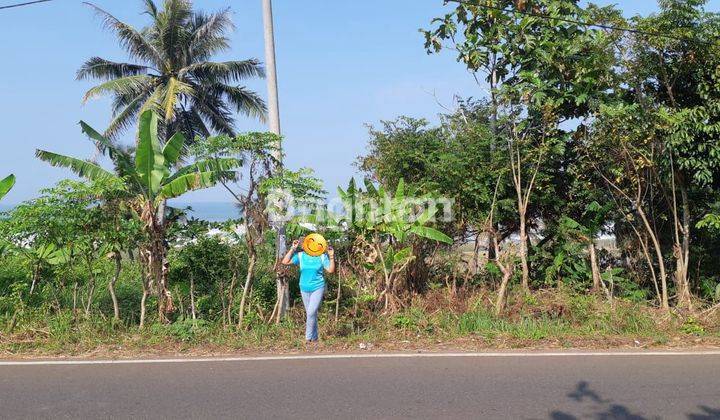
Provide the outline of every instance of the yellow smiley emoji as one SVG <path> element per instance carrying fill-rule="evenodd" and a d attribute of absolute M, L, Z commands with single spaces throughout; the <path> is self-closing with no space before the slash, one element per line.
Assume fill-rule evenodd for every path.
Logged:
<path fill-rule="evenodd" d="M 320 256 L 326 251 L 327 247 L 327 242 L 324 237 L 317 233 L 313 233 L 306 236 L 303 241 L 302 246 L 305 253 L 311 256 Z"/>

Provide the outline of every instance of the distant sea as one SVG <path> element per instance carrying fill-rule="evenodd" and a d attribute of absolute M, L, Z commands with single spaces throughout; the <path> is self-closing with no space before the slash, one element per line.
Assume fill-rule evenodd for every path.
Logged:
<path fill-rule="evenodd" d="M 214 222 L 221 222 L 240 217 L 240 213 L 235 203 L 229 202 L 196 202 L 190 203 L 176 202 L 172 202 L 171 205 L 177 208 L 191 208 L 188 211 L 188 217 Z"/>
<path fill-rule="evenodd" d="M 172 202 L 171 205 L 177 208 L 191 208 L 188 211 L 188 217 L 214 222 L 221 222 L 240 217 L 240 213 L 234 203 L 228 202 L 195 202 L 191 203 L 183 202 Z M 12 210 L 15 205 L 0 203 L 0 212 Z"/>

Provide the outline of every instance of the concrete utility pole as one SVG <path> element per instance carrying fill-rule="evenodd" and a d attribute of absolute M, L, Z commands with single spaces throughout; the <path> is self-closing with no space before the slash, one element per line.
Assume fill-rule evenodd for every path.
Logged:
<path fill-rule="evenodd" d="M 275 56 L 275 48 L 273 23 L 272 0 L 262 0 L 263 6 L 264 35 L 265 45 L 265 52 L 267 79 L 268 96 L 269 126 L 271 132 L 279 136 L 281 135 L 279 115 L 279 108 L 277 78 Z M 276 157 L 280 158 L 279 153 Z"/>
<path fill-rule="evenodd" d="M 272 0 L 262 0 L 263 8 L 264 35 L 265 47 L 265 56 L 267 77 L 269 126 L 271 132 L 280 137 L 281 133 L 279 114 L 279 107 L 277 77 L 275 57 L 275 49 L 272 6 Z M 286 279 L 279 275 L 276 279 L 277 299 L 275 311 L 277 322 L 283 317 L 289 306 L 289 288 Z M 283 222 L 277 222 L 276 263 L 284 256 L 286 249 L 285 227 Z M 279 162 L 279 167 L 282 167 L 282 157 L 281 144 L 279 141 L 273 156 Z"/>

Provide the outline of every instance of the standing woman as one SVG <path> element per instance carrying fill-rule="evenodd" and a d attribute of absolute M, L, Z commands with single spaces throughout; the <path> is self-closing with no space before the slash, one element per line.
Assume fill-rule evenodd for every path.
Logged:
<path fill-rule="evenodd" d="M 291 247 L 281 262 L 285 265 L 298 265 L 300 272 L 299 285 L 306 314 L 306 342 L 316 342 L 318 338 L 318 313 L 325 289 L 325 281 L 323 271 L 330 273 L 335 271 L 334 249 L 328 246 L 324 238 L 317 234 L 309 234 L 303 241 L 303 251 L 296 252 L 300 241 L 294 240 Z"/>

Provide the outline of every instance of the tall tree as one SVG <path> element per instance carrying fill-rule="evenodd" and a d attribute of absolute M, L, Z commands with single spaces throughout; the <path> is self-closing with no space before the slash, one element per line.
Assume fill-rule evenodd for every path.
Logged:
<path fill-rule="evenodd" d="M 469 71 L 484 73 L 491 90 L 491 130 L 498 138 L 494 147 L 505 147 L 509 157 L 516 199 L 523 287 L 528 290 L 530 279 L 529 254 L 530 213 L 544 178 L 548 179 L 548 185 L 562 184 L 565 168 L 561 165 L 553 165 L 561 160 L 549 154 L 563 154 L 570 138 L 566 123 L 579 118 L 585 118 L 604 96 L 613 78 L 614 51 L 611 44 L 617 36 L 577 22 L 586 21 L 603 21 L 614 18 L 617 13 L 611 8 L 581 7 L 579 0 L 539 0 L 531 3 L 511 0 L 500 0 L 496 2 L 461 2 L 453 11 L 433 21 L 433 28 L 424 32 L 426 40 L 425 46 L 429 54 L 440 51 L 449 42 Z"/>
<path fill-rule="evenodd" d="M 135 63 L 117 62 L 98 57 L 91 57 L 77 72 L 78 80 L 93 79 L 102 83 L 86 91 L 84 101 L 103 95 L 111 95 L 113 100 L 113 119 L 104 135 L 112 139 L 134 124 L 135 118 L 149 108 L 163 116 L 161 127 L 167 138 L 173 133 L 181 131 L 190 142 L 196 135 L 207 136 L 212 132 L 233 135 L 235 130 L 233 111 L 261 119 L 265 118 L 266 107 L 264 101 L 254 92 L 237 83 L 250 77 L 264 77 L 264 70 L 257 59 L 219 62 L 209 61 L 215 55 L 229 49 L 228 31 L 233 28 L 229 10 L 207 14 L 193 10 L 190 0 L 165 0 L 160 9 L 153 0 L 144 0 L 145 12 L 151 19 L 150 25 L 138 30 L 95 5 L 88 3 L 103 20 L 104 26 L 115 33 L 121 45 Z"/>
<path fill-rule="evenodd" d="M 691 291 L 689 274 L 692 228 L 707 209 L 692 202 L 711 193 L 710 187 L 720 181 L 720 74 L 720 45 L 716 42 L 720 34 L 720 14 L 703 11 L 707 0 L 661 0 L 659 13 L 635 20 L 636 25 L 645 32 L 658 31 L 666 36 L 649 36 L 636 33 L 630 40 L 631 47 L 626 78 L 635 82 L 630 85 L 636 95 L 629 96 L 644 107 L 656 110 L 664 119 L 657 145 L 660 155 L 657 177 L 666 201 L 672 228 L 671 242 L 675 268 L 674 278 L 679 306 L 690 307 Z"/>

